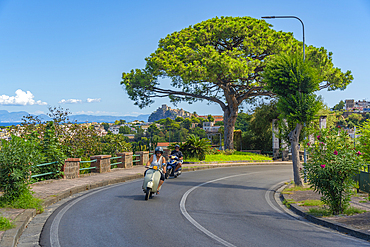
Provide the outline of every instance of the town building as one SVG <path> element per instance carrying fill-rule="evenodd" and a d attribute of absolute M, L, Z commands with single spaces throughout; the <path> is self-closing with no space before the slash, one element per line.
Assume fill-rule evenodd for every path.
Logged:
<path fill-rule="evenodd" d="M 203 130 L 205 130 L 207 132 L 218 132 L 218 131 L 221 126 L 215 126 L 215 124 L 214 126 L 215 122 L 203 122 Z"/>
<path fill-rule="evenodd" d="M 370 102 L 365 100 L 360 100 L 356 101 L 353 99 L 348 99 L 346 100 L 345 101 L 345 109 L 348 111 L 357 111 L 370 112 Z"/>

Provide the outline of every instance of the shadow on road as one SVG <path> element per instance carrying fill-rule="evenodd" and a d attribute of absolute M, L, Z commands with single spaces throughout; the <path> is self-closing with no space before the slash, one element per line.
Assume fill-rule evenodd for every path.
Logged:
<path fill-rule="evenodd" d="M 115 197 L 122 198 L 138 201 L 145 201 L 144 194 L 140 195 L 123 195 L 117 196 Z"/>

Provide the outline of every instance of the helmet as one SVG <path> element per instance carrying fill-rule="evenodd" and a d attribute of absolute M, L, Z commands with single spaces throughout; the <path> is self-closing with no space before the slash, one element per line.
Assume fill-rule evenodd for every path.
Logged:
<path fill-rule="evenodd" d="M 175 145 L 175 149 L 176 147 L 180 148 L 180 146 L 179 145 Z"/>
<path fill-rule="evenodd" d="M 163 148 L 161 147 L 156 147 L 155 150 L 155 154 L 157 152 L 161 152 L 163 155 Z"/>

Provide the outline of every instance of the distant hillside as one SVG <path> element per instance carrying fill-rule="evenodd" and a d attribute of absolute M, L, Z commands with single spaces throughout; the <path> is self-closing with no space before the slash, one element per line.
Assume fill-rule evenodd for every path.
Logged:
<path fill-rule="evenodd" d="M 104 116 L 84 115 L 69 115 L 70 121 L 85 122 L 114 122 L 115 120 L 119 120 L 121 119 L 127 121 L 125 122 L 130 122 L 136 120 L 147 122 L 148 120 L 149 115 L 129 116 Z M 5 110 L 0 110 L 0 123 L 18 123 L 22 122 L 22 116 L 26 116 L 30 114 L 24 111 L 16 112 L 9 112 Z M 42 115 L 37 115 L 39 118 L 46 121 L 51 119 L 46 115 L 44 114 L 40 114 Z"/>
<path fill-rule="evenodd" d="M 177 117 L 181 117 L 186 118 L 190 117 L 194 114 L 192 114 L 182 109 L 172 109 L 166 105 L 164 104 L 151 114 L 148 119 L 149 122 L 153 122 L 157 121 L 161 119 L 169 118 L 174 119 Z"/>

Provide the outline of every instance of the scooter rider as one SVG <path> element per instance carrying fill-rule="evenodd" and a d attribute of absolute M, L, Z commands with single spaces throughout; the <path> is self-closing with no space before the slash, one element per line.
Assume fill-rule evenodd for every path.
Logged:
<path fill-rule="evenodd" d="M 151 156 L 145 167 L 147 168 L 155 166 L 157 166 L 161 174 L 161 177 L 158 185 L 158 189 L 157 194 L 159 194 L 159 191 L 165 179 L 166 167 L 166 161 L 164 157 L 163 156 L 163 151 L 162 147 L 156 147 L 155 149 L 155 153 Z M 145 172 L 144 175 L 145 177 Z"/>
<path fill-rule="evenodd" d="M 180 152 L 180 147 L 179 145 L 175 145 L 175 150 L 172 151 L 170 155 L 172 156 L 173 155 L 178 157 L 179 159 L 179 161 L 176 167 L 173 172 L 177 171 L 182 165 L 183 159 L 183 155 L 181 151 Z"/>

